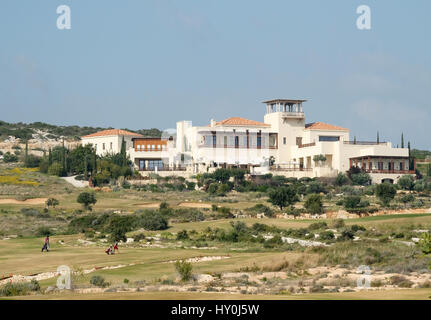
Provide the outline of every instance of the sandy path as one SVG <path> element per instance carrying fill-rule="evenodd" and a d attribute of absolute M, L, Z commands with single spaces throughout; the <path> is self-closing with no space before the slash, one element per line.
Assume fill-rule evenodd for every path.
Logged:
<path fill-rule="evenodd" d="M 14 199 L 0 199 L 0 204 L 23 204 L 36 205 L 45 204 L 47 198 L 36 198 L 32 199 L 29 199 L 22 201 Z"/>
<path fill-rule="evenodd" d="M 75 177 L 77 176 L 72 176 L 70 177 L 62 177 L 62 179 L 63 179 L 74 186 L 80 188 L 88 187 L 89 186 L 89 182 L 87 181 L 75 180 Z"/>
<path fill-rule="evenodd" d="M 144 204 L 138 205 L 139 207 L 148 208 L 159 208 L 160 204 L 161 203 L 148 203 Z"/>
<path fill-rule="evenodd" d="M 199 203 L 187 202 L 183 202 L 178 205 L 180 207 L 198 208 L 209 208 L 209 210 L 212 206 L 211 204 L 205 203 Z"/>

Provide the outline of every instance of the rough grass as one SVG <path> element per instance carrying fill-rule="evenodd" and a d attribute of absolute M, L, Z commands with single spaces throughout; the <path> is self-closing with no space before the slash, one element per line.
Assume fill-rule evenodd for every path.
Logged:
<path fill-rule="evenodd" d="M 57 300 L 61 299 L 76 300 L 86 299 L 91 300 L 116 300 L 120 299 L 135 300 L 157 300 L 161 299 L 168 300 L 260 300 L 351 300 L 430 300 L 430 289 L 398 289 L 400 290 L 380 291 L 366 291 L 354 292 L 332 293 L 318 293 L 294 295 L 289 294 L 269 295 L 232 294 L 226 293 L 219 293 L 201 292 L 197 293 L 191 292 L 144 292 L 122 293 L 114 293 L 78 294 L 73 292 L 56 294 L 27 296 L 17 297 L 17 299 L 50 299 Z"/>

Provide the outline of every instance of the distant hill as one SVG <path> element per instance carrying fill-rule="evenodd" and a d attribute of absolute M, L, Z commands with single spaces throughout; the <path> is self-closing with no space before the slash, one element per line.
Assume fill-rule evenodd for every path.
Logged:
<path fill-rule="evenodd" d="M 425 150 L 412 149 L 411 152 L 411 156 L 419 160 L 431 159 L 431 151 Z"/>
<path fill-rule="evenodd" d="M 101 130 L 112 129 L 112 127 L 106 128 L 99 127 L 77 126 L 61 126 L 53 125 L 41 122 L 36 122 L 27 124 L 25 123 L 10 123 L 0 120 L 0 141 L 3 141 L 11 136 L 21 140 L 30 139 L 37 139 L 41 137 L 54 140 L 64 137 L 67 140 L 72 140 L 79 141 L 81 136 L 87 135 Z M 130 131 L 139 133 L 146 136 L 160 137 L 162 132 L 156 128 L 150 129 L 131 130 L 126 128 L 120 128 Z"/>

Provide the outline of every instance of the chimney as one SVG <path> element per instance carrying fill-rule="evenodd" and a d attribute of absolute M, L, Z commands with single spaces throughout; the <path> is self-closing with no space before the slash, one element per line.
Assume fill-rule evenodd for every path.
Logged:
<path fill-rule="evenodd" d="M 210 125 L 211 127 L 215 127 L 216 123 L 216 120 L 215 119 L 211 119 L 210 121 Z"/>

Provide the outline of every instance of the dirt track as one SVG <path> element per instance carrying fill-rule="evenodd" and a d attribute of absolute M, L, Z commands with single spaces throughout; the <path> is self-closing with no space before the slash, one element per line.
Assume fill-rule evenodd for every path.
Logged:
<path fill-rule="evenodd" d="M 14 199 L 10 199 L 0 199 L 0 204 L 21 204 L 36 205 L 45 204 L 47 198 L 39 198 L 29 199 L 22 201 Z"/>

